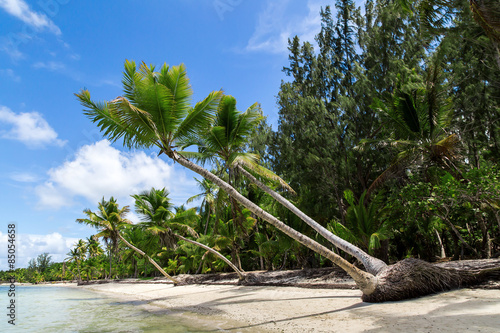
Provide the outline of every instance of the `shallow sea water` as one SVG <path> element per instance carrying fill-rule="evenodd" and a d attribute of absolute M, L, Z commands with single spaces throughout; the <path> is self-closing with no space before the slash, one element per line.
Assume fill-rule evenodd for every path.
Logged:
<path fill-rule="evenodd" d="M 185 322 L 181 323 L 179 317 L 164 314 L 160 315 L 148 312 L 129 302 L 125 302 L 104 296 L 90 291 L 67 287 L 51 286 L 16 286 L 16 315 L 15 326 L 8 324 L 7 307 L 10 301 L 8 294 L 9 287 L 0 285 L 0 307 L 5 310 L 1 311 L 0 332 L 83 332 L 166 332 L 170 333 L 189 332 L 204 332 L 225 331 L 216 327 L 206 328 L 210 326 L 205 323 L 202 327 L 192 327 Z"/>

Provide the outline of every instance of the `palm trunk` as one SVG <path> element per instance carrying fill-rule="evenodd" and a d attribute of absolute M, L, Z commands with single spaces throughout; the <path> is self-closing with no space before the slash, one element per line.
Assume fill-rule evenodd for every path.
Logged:
<path fill-rule="evenodd" d="M 79 261 L 77 261 L 78 277 L 78 284 L 80 284 L 82 282 L 80 269 L 80 265 Z"/>
<path fill-rule="evenodd" d="M 270 196 L 292 212 L 326 239 L 338 248 L 360 260 L 363 264 L 368 272 L 374 275 L 378 274 L 383 269 L 388 266 L 383 261 L 369 255 L 360 249 L 341 238 L 335 235 L 308 216 L 286 199 L 276 192 L 274 191 L 258 180 L 250 173 L 240 166 L 238 166 L 238 170 L 253 183 Z"/>
<path fill-rule="evenodd" d="M 109 249 L 109 272 L 108 279 L 112 279 L 112 252 L 110 247 Z"/>
<path fill-rule="evenodd" d="M 446 254 L 445 250 L 444 245 L 440 236 L 439 232 L 434 228 L 435 233 L 437 237 L 440 247 L 440 258 L 442 259 L 446 258 Z"/>
<path fill-rule="evenodd" d="M 176 285 L 179 283 L 177 280 L 172 277 L 167 273 L 150 257 L 144 252 L 131 244 L 120 235 L 119 234 L 119 238 L 129 247 L 135 251 L 148 259 L 150 263 L 152 263 L 163 275 L 169 279 Z"/>
<path fill-rule="evenodd" d="M 210 251 L 206 251 L 202 257 L 200 261 L 199 267 L 198 268 L 195 274 L 200 274 L 202 269 L 203 263 L 206 257 L 209 252 Z"/>
<path fill-rule="evenodd" d="M 166 154 L 175 161 L 211 181 L 222 189 L 232 197 L 257 216 L 266 221 L 289 236 L 312 250 L 328 259 L 346 271 L 354 280 L 365 295 L 368 295 L 374 292 L 377 286 L 377 279 L 374 275 L 359 269 L 344 259 L 327 248 L 308 237 L 298 232 L 282 222 L 246 198 L 224 181 L 207 170 L 188 160 L 174 151 L 170 151 Z"/>
<path fill-rule="evenodd" d="M 245 278 L 241 271 L 229 260 L 227 258 L 217 251 L 203 244 L 190 239 L 188 239 L 184 237 L 174 233 L 174 237 L 175 236 L 182 240 L 198 246 L 210 252 L 220 258 L 226 263 L 238 274 L 239 278 L 240 281 L 245 279 L 243 278 Z"/>
<path fill-rule="evenodd" d="M 204 235 L 206 235 L 208 231 L 208 227 L 210 219 L 211 209 L 210 205 L 209 205 L 207 217 L 207 222 L 206 220 L 204 231 Z"/>

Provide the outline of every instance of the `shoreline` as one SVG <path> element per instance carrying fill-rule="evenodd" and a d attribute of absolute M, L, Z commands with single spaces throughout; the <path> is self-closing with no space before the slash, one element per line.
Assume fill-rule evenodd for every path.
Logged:
<path fill-rule="evenodd" d="M 232 332 L 435 332 L 455 332 L 467 330 L 473 332 L 497 332 L 500 325 L 500 289 L 459 289 L 411 300 L 373 304 L 361 302 L 359 290 L 341 289 L 312 289 L 292 287 L 216 285 L 194 285 L 174 286 L 169 284 L 121 283 L 109 283 L 82 286 L 83 289 L 103 294 L 135 305 L 154 314 L 176 315 L 183 319 L 198 321 L 205 324 L 209 330 L 218 330 Z"/>

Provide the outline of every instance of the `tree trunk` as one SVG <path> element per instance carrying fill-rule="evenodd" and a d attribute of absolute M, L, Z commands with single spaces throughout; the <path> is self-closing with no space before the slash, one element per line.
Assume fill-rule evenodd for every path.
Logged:
<path fill-rule="evenodd" d="M 119 238 L 129 247 L 149 260 L 149 262 L 155 266 L 163 275 L 169 279 L 176 285 L 178 284 L 178 281 L 172 277 L 167 273 L 151 258 L 144 252 L 131 244 L 120 235 L 119 234 Z"/>
<path fill-rule="evenodd" d="M 80 268 L 80 264 L 77 260 L 78 277 L 78 284 L 81 284 L 82 282 Z"/>
<path fill-rule="evenodd" d="M 200 261 L 199 267 L 198 268 L 196 272 L 194 273 L 196 274 L 200 274 L 202 269 L 203 263 L 208 253 L 211 253 L 208 251 L 206 251 L 202 257 Z"/>
<path fill-rule="evenodd" d="M 242 273 L 233 263 L 220 253 L 212 248 L 203 244 L 190 239 L 188 239 L 184 237 L 177 234 L 173 234 L 175 236 L 182 240 L 198 246 L 210 252 L 215 255 L 221 259 L 226 263 L 238 274 L 239 278 L 240 281 L 245 279 L 244 275 Z"/>
<path fill-rule="evenodd" d="M 175 161 L 211 181 L 222 189 L 232 197 L 257 216 L 271 224 L 284 233 L 314 251 L 328 259 L 346 271 L 354 280 L 363 293 L 368 295 L 375 291 L 377 284 L 377 278 L 372 274 L 362 271 L 344 259 L 327 248 L 308 237 L 302 234 L 280 221 L 275 217 L 265 211 L 249 200 L 224 181 L 205 169 L 188 160 L 174 151 L 169 151 L 165 153 Z"/>
<path fill-rule="evenodd" d="M 110 248 L 109 251 L 109 272 L 108 279 L 111 279 L 112 277 L 112 252 Z"/>
<path fill-rule="evenodd" d="M 368 272 L 375 275 L 387 266 L 383 261 L 369 255 L 357 247 L 335 235 L 305 214 L 290 202 L 279 194 L 268 187 L 257 179 L 242 167 L 238 165 L 238 170 L 253 183 L 270 196 L 292 212 L 326 239 L 338 248 L 353 256 L 362 262 Z"/>
<path fill-rule="evenodd" d="M 446 258 L 446 254 L 444 246 L 441 238 L 438 231 L 434 228 L 435 233 L 437 237 L 440 247 L 440 257 L 441 259 Z"/>
<path fill-rule="evenodd" d="M 204 233 L 204 235 L 206 235 L 208 231 L 208 227 L 210 219 L 211 210 L 211 206 L 209 205 L 208 204 L 209 208 L 208 209 L 207 220 L 205 224 Z"/>
<path fill-rule="evenodd" d="M 476 256 L 478 255 L 477 250 L 467 243 L 460 233 L 453 224 L 447 217 L 439 215 L 435 215 L 437 216 L 446 222 L 450 227 L 454 234 L 455 234 L 462 244 L 463 245 L 464 245 L 476 254 Z"/>

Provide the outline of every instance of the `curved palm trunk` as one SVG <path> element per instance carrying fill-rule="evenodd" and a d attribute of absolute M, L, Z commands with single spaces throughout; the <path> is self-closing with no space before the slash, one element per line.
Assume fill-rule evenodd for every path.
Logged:
<path fill-rule="evenodd" d="M 203 244 L 190 239 L 188 239 L 184 237 L 177 234 L 173 234 L 175 236 L 182 240 L 198 246 L 210 252 L 220 258 L 226 263 L 238 274 L 239 278 L 240 281 L 245 279 L 244 275 L 243 274 L 233 263 L 220 253 L 212 248 L 207 246 Z"/>
<path fill-rule="evenodd" d="M 368 272 L 374 275 L 378 274 L 383 269 L 388 266 L 381 260 L 373 257 L 352 244 L 335 235 L 308 216 L 300 210 L 285 198 L 262 183 L 242 167 L 238 165 L 238 170 L 253 183 L 270 196 L 292 212 L 326 239 L 338 248 L 360 260 L 363 264 Z"/>
<path fill-rule="evenodd" d="M 282 222 L 272 215 L 268 213 L 246 198 L 224 181 L 207 170 L 188 160 L 174 151 L 170 151 L 166 154 L 175 161 L 211 181 L 222 189 L 232 197 L 256 215 L 274 226 L 295 240 L 306 246 L 312 250 L 328 259 L 346 271 L 354 280 L 358 286 L 365 295 L 369 295 L 374 292 L 377 286 L 377 279 L 374 275 L 359 269 L 344 259 L 327 248 L 308 237 L 298 232 Z"/>
<path fill-rule="evenodd" d="M 81 274 L 80 268 L 80 264 L 78 260 L 77 262 L 78 276 L 78 284 L 82 283 Z"/>
<path fill-rule="evenodd" d="M 150 257 L 144 252 L 131 244 L 120 235 L 119 234 L 120 239 L 128 246 L 135 251 L 148 259 L 150 263 L 152 263 L 163 275 L 169 279 L 176 285 L 179 283 L 177 280 L 172 277 L 167 273 Z"/>

